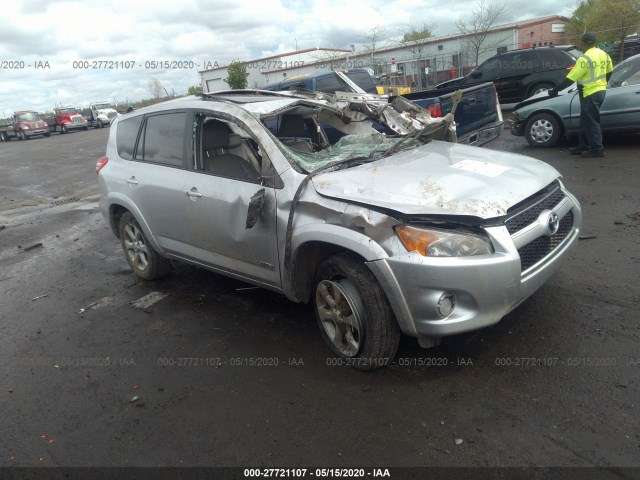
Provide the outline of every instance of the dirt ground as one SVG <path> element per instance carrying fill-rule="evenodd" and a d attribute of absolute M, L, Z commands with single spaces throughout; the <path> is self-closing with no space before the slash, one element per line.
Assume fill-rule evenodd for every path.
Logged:
<path fill-rule="evenodd" d="M 507 131 L 486 147 L 529 155 L 550 163 L 564 175 L 564 182 L 582 203 L 584 219 L 583 238 L 563 268 L 531 298 L 495 326 L 469 335 L 448 338 L 436 349 L 424 350 L 406 337 L 392 366 L 368 374 L 338 365 L 322 341 L 310 306 L 294 304 L 277 294 L 187 266 L 179 266 L 166 280 L 151 282 L 138 281 L 127 267 L 118 242 L 98 212 L 95 162 L 103 154 L 109 129 L 0 144 L 0 447 L 0 466 L 296 467 L 640 467 L 640 288 L 637 281 L 640 268 L 640 161 L 638 136 L 606 137 L 606 158 L 585 159 L 568 156 L 567 145 L 545 150 L 533 149 Z M 146 307 L 132 304 L 153 292 L 157 301 Z M 615 478 L 636 478 L 636 469 Z"/>

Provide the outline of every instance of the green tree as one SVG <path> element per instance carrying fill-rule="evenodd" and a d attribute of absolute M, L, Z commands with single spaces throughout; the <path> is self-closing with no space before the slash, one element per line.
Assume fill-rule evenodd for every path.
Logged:
<path fill-rule="evenodd" d="M 203 91 L 202 86 L 198 85 L 193 85 L 195 86 L 189 86 L 188 89 L 187 94 L 189 95 L 193 95 L 197 93 L 201 93 Z"/>
<path fill-rule="evenodd" d="M 572 39 L 572 42 L 577 44 L 582 34 L 587 31 L 587 23 L 590 12 L 592 12 L 595 6 L 596 0 L 583 0 L 578 5 L 574 11 L 567 25 L 567 31 L 568 37 Z"/>
<path fill-rule="evenodd" d="M 228 84 L 231 89 L 243 89 L 247 88 L 248 82 L 248 73 L 246 67 L 244 63 L 238 60 L 234 60 L 227 66 L 227 70 L 228 76 L 224 81 Z"/>
<path fill-rule="evenodd" d="M 640 22 L 640 0 L 595 0 L 594 8 L 590 12 L 587 17 L 587 24 L 590 30 L 596 32 L 599 40 L 610 40 L 617 39 L 620 43 L 620 54 L 619 58 L 622 59 L 624 51 L 624 40 L 626 36 L 636 31 Z"/>
<path fill-rule="evenodd" d="M 418 28 L 412 23 L 405 29 L 402 29 L 401 32 L 403 36 L 401 43 L 405 44 L 412 42 L 416 42 L 430 38 L 433 36 L 432 30 L 432 26 L 423 21 L 422 27 Z"/>

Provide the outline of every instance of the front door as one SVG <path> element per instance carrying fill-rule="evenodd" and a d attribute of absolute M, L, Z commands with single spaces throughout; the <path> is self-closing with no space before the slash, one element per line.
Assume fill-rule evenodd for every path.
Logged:
<path fill-rule="evenodd" d="M 188 257 L 225 272 L 275 287 L 281 287 L 276 220 L 276 188 L 262 184 L 262 160 L 257 143 L 243 127 L 234 123 L 202 115 L 195 115 L 197 153 L 194 168 L 186 173 L 183 189 L 187 202 L 185 223 L 188 227 L 189 250 Z M 257 221 L 251 226 L 247 226 L 247 218 L 252 198 L 261 198 L 262 205 L 257 215 Z"/>

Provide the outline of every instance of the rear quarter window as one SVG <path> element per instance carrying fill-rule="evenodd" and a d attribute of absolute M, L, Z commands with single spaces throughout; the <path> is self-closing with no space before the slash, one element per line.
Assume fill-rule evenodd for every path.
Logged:
<path fill-rule="evenodd" d="M 118 154 L 121 159 L 132 160 L 134 154 L 135 146 L 141 124 L 143 119 L 143 115 L 137 115 L 139 116 L 119 121 L 117 125 L 116 142 Z"/>

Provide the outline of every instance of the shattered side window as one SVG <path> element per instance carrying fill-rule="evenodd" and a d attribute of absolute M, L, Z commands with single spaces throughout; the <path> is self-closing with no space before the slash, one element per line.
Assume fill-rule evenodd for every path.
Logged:
<path fill-rule="evenodd" d="M 391 138 L 379 133 L 366 134 L 348 135 L 343 137 L 330 147 L 317 152 L 305 152 L 282 145 L 287 155 L 299 166 L 306 171 L 310 172 L 333 162 L 357 158 L 366 158 L 375 152 L 383 152 L 400 141 L 400 138 Z"/>

